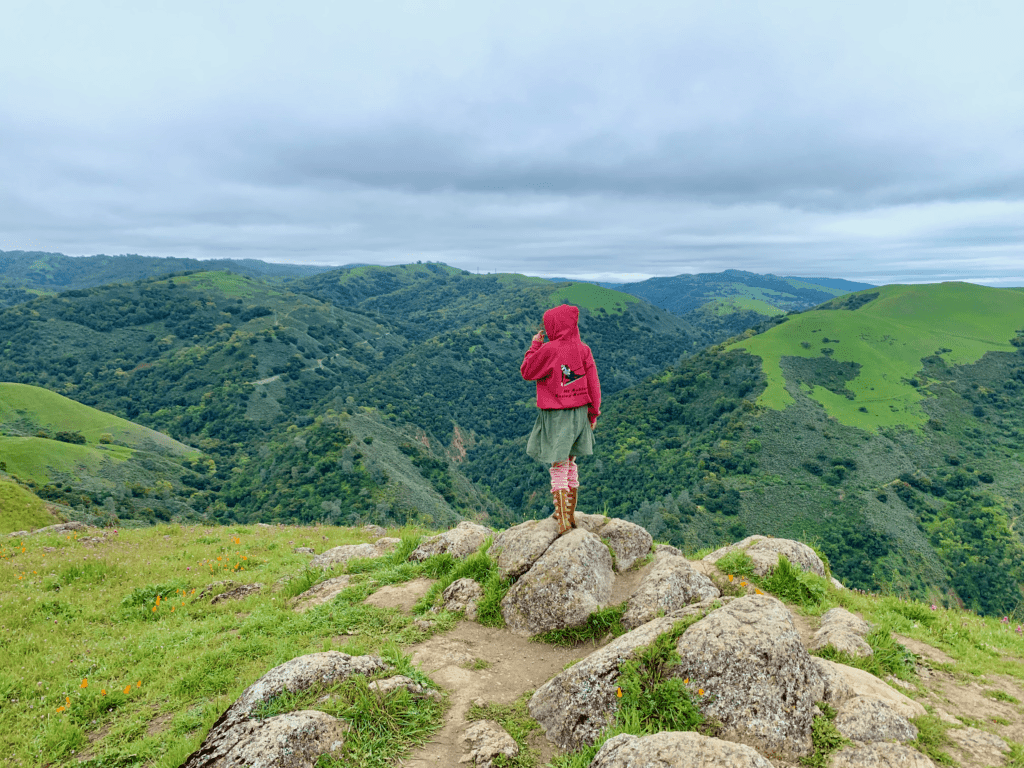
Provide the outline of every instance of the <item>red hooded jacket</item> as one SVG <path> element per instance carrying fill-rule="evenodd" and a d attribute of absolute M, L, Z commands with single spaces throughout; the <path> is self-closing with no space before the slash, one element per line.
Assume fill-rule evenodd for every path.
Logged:
<path fill-rule="evenodd" d="M 537 408 L 563 410 L 588 405 L 589 420 L 593 425 L 600 414 L 601 391 L 598 374 L 590 348 L 581 341 L 578 326 L 579 309 L 572 305 L 562 305 L 548 310 L 542 318 L 549 341 L 534 340 L 521 365 L 521 374 L 525 380 L 536 381 Z"/>

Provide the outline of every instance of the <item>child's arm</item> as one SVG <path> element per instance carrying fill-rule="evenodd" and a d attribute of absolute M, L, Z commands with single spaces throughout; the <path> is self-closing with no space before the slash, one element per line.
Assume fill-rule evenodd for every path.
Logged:
<path fill-rule="evenodd" d="M 528 381 L 535 381 L 550 375 L 548 356 L 545 352 L 544 345 L 544 334 L 542 330 L 533 336 L 531 346 L 525 355 L 521 367 L 522 378 Z"/>
<path fill-rule="evenodd" d="M 596 365 L 588 346 L 584 362 L 586 370 L 587 385 L 591 400 L 588 410 L 588 415 L 592 428 L 596 425 L 597 418 L 600 414 L 601 394 L 601 389 Z"/>

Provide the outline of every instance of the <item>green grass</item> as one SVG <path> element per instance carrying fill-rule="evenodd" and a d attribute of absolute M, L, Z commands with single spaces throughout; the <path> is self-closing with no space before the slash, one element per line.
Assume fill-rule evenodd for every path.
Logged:
<path fill-rule="evenodd" d="M 336 527 L 210 528 L 168 525 L 106 533 L 107 541 L 90 549 L 69 535 L 40 535 L 21 542 L 0 541 L 0 606 L 5 618 L 0 629 L 0 744 L 7 766 L 76 763 L 85 756 L 95 765 L 142 764 L 171 768 L 199 745 L 206 731 L 242 690 L 273 667 L 299 655 L 333 648 L 351 653 L 381 652 L 428 637 L 401 611 L 360 604 L 363 596 L 378 586 L 423 574 L 422 566 L 396 563 L 397 556 L 381 559 L 380 567 L 352 575 L 353 587 L 333 602 L 297 615 L 286 606 L 286 596 L 273 585 L 303 572 L 308 558 L 291 552 L 296 546 L 326 547 L 365 541 L 361 531 Z M 440 715 L 426 703 L 387 703 L 387 719 L 401 721 L 401 740 L 375 720 L 382 711 L 370 709 L 360 716 L 356 690 L 343 710 L 373 733 L 353 741 L 347 765 L 384 765 L 386 756 L 416 741 L 437 724 Z M 214 605 L 194 599 L 207 583 L 225 579 L 266 584 L 264 591 L 245 600 Z M 449 629 L 456 618 L 442 612 L 433 631 Z M 164 713 L 171 716 L 162 729 L 146 733 L 154 718 Z M 406 663 L 405 672 L 430 682 Z M 415 539 L 421 532 L 408 530 L 404 539 Z"/>
<path fill-rule="evenodd" d="M 565 647 L 574 647 L 587 642 L 597 642 L 610 633 L 614 636 L 620 636 L 627 631 L 621 624 L 621 619 L 627 607 L 626 602 L 616 606 L 612 606 L 592 613 L 584 624 L 573 627 L 541 633 L 532 637 L 534 641 Z"/>
<path fill-rule="evenodd" d="M 771 317 L 786 314 L 786 310 L 761 299 L 746 297 L 732 297 L 715 300 L 706 305 L 710 311 L 717 315 L 722 316 L 742 311 L 751 311 Z"/>
<path fill-rule="evenodd" d="M 639 303 L 640 299 L 631 295 L 589 283 L 567 283 L 550 295 L 550 302 L 554 305 L 566 302 L 591 311 L 602 309 L 611 314 L 621 314 L 629 303 Z"/>
<path fill-rule="evenodd" d="M 13 482 L 0 480 L 0 534 L 39 528 L 60 522 L 47 509 L 45 503 L 34 494 Z"/>
<path fill-rule="evenodd" d="M 41 484 L 49 483 L 55 473 L 72 476 L 80 481 L 97 474 L 105 462 L 123 463 L 136 454 L 134 450 L 120 446 L 98 446 L 73 444 L 37 437 L 16 437 L 0 436 L 0 453 L 7 466 L 7 472 L 21 479 L 34 481 Z"/>
<path fill-rule="evenodd" d="M 485 720 L 494 720 L 516 741 L 520 751 L 515 757 L 507 759 L 502 755 L 497 758 L 494 763 L 501 768 L 533 768 L 537 763 L 538 755 L 529 745 L 530 738 L 541 731 L 540 725 L 528 714 L 527 704 L 534 691 L 528 691 L 510 705 L 501 705 L 494 703 L 488 703 L 484 705 L 471 704 L 466 716 L 468 721 Z"/>
<path fill-rule="evenodd" d="M 47 389 L 16 383 L 0 383 L 0 431 L 6 426 L 9 432 L 12 425 L 25 423 L 34 429 L 43 428 L 54 434 L 59 431 L 76 431 L 81 433 L 89 446 L 97 445 L 102 435 L 108 434 L 116 441 L 132 447 L 141 447 L 146 443 L 151 443 L 166 451 L 183 456 L 198 455 L 198 451 L 153 430 L 82 404 Z M 5 446 L 0 451 L 5 458 L 9 447 Z M 54 441 L 47 441 L 52 448 Z"/>
<path fill-rule="evenodd" d="M 839 732 L 834 722 L 837 712 L 825 702 L 818 702 L 817 706 L 821 710 L 821 714 L 816 716 L 812 723 L 812 739 L 813 751 L 811 755 L 801 758 L 799 763 L 814 768 L 826 768 L 831 755 L 846 745 L 852 743 Z"/>
<path fill-rule="evenodd" d="M 1014 351 L 1008 340 L 1014 337 L 1024 315 L 1024 297 L 1021 293 L 963 283 L 911 286 L 891 285 L 861 293 L 879 293 L 879 297 L 855 310 L 814 310 L 790 317 L 788 321 L 760 335 L 730 345 L 724 349 L 742 349 L 761 358 L 768 384 L 757 403 L 779 411 L 793 403 L 780 362 L 784 356 L 820 358 L 824 348 L 832 349 L 832 360 L 857 362 L 862 366 L 857 376 L 845 386 L 855 396 L 852 400 L 819 386 L 806 387 L 809 396 L 842 424 L 870 431 L 897 426 L 918 428 L 928 420 L 920 404 L 925 395 L 909 381 L 922 369 L 921 359 L 940 352 L 947 364 L 974 364 L 988 351 Z"/>
<path fill-rule="evenodd" d="M 931 714 L 912 718 L 911 722 L 918 728 L 918 737 L 910 744 L 932 759 L 936 764 L 950 766 L 959 766 L 958 762 L 952 758 L 944 748 L 954 745 L 952 741 L 945 735 L 950 726 L 939 718 Z"/>

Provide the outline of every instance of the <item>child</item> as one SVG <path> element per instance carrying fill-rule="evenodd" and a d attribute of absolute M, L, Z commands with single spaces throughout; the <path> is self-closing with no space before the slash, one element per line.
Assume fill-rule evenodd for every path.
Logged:
<path fill-rule="evenodd" d="M 527 454 L 543 462 L 549 463 L 554 507 L 560 535 L 577 526 L 574 518 L 579 484 L 575 456 L 593 454 L 593 432 L 600 409 L 601 396 L 598 375 L 590 348 L 581 341 L 578 328 L 579 309 L 571 305 L 561 305 L 544 312 L 543 321 L 549 341 L 545 344 L 543 329 L 535 335 L 521 365 L 521 374 L 525 380 L 536 381 L 537 405 L 540 411 L 527 445 Z"/>

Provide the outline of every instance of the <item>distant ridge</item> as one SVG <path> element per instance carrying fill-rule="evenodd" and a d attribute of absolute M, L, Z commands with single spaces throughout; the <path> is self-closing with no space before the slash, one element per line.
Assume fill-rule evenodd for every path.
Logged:
<path fill-rule="evenodd" d="M 873 284 L 853 281 L 837 278 L 787 276 L 782 278 L 788 280 L 795 280 L 831 288 L 852 292 L 868 289 L 868 288 L 877 287 Z"/>

